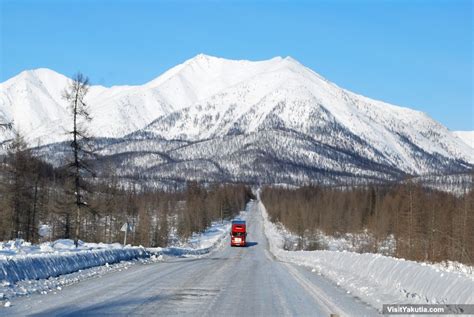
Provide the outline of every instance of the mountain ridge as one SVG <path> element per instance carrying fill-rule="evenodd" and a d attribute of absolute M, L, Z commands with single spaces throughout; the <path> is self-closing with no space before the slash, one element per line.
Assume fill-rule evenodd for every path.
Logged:
<path fill-rule="evenodd" d="M 192 142 L 204 141 L 205 146 L 215 149 L 215 142 L 235 146 L 235 156 L 245 160 L 244 154 L 254 159 L 245 166 L 251 169 L 263 162 L 266 169 L 272 161 L 283 169 L 295 167 L 299 176 L 312 169 L 333 173 L 370 174 L 370 165 L 380 172 L 381 178 L 405 174 L 417 175 L 450 171 L 471 170 L 474 162 L 474 150 L 459 137 L 423 112 L 378 101 L 341 88 L 290 57 L 277 57 L 263 61 L 231 60 L 199 54 L 142 85 L 132 86 L 91 86 L 87 101 L 91 104 L 93 120 L 90 129 L 95 137 L 115 139 L 119 142 L 135 142 L 137 153 L 143 152 L 144 158 L 151 149 L 150 144 L 162 146 L 161 142 Z M 60 99 L 60 87 L 64 88 L 68 80 L 65 76 L 41 68 L 36 71 L 23 73 L 0 84 L 0 120 L 14 120 L 20 127 L 25 126 L 28 139 L 33 142 L 44 138 L 42 144 L 64 141 L 68 123 L 66 105 Z M 184 145 L 193 149 L 194 154 L 183 151 L 162 152 L 175 162 L 186 160 L 214 163 L 207 167 L 217 166 L 231 178 L 235 178 L 234 167 L 240 163 L 228 157 L 217 160 L 191 145 Z M 264 136 L 271 143 L 278 144 L 279 148 L 276 152 L 258 140 L 259 135 Z M 101 150 L 116 157 L 122 151 L 111 144 L 109 150 Z M 21 117 L 21 110 L 33 112 L 32 116 Z M 152 169 L 165 164 L 160 158 Z M 150 140 L 147 146 L 143 140 Z"/>

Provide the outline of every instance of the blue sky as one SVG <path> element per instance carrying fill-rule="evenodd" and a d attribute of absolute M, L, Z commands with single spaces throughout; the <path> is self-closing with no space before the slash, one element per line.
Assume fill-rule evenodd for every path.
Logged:
<path fill-rule="evenodd" d="M 412 0 L 386 1 L 381 0 L 341 1 L 115 1 L 1 0 L 0 82 L 26 69 L 47 67 L 69 76 L 79 70 L 89 76 L 92 82 L 108 86 L 120 84 L 142 84 L 156 77 L 169 68 L 199 53 L 234 59 L 260 60 L 278 56 L 291 56 L 338 85 L 366 96 L 423 111 L 453 130 L 474 130 L 473 92 L 473 8 L 472 1 L 416 1 Z"/>

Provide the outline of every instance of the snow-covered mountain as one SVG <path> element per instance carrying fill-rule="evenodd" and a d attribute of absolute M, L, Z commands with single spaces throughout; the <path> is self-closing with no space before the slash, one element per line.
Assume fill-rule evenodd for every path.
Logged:
<path fill-rule="evenodd" d="M 163 179 L 194 177 L 204 179 L 222 179 L 256 181 L 260 179 L 289 182 L 323 178 L 328 181 L 359 176 L 370 178 L 396 178 L 405 175 L 470 171 L 474 162 L 474 149 L 442 125 L 421 112 L 388 104 L 361 96 L 341 88 L 289 57 L 285 58 L 278 57 L 264 61 L 233 61 L 201 54 L 165 72 L 157 78 L 141 86 L 120 86 L 112 87 L 92 86 L 87 100 L 94 118 L 89 129 L 97 137 L 116 138 L 96 141 L 104 160 L 116 163 L 124 176 L 144 175 Z M 0 85 L 0 119 L 12 120 L 32 140 L 42 139 L 44 143 L 63 140 L 68 124 L 66 106 L 61 99 L 61 90 L 66 86 L 68 78 L 48 70 L 26 71 Z"/>
<path fill-rule="evenodd" d="M 261 62 L 235 61 L 213 58 L 201 54 L 175 67 L 155 79 L 141 86 L 114 86 L 109 88 L 101 86 L 92 85 L 86 98 L 93 120 L 88 127 L 94 137 L 121 137 L 145 126 L 161 115 L 168 114 L 210 97 L 224 89 L 250 78 L 263 71 L 269 65 L 273 64 L 273 60 Z M 24 72 L 0 84 L 0 122 L 14 122 L 16 128 L 20 130 L 32 144 L 46 144 L 63 140 L 71 126 L 66 103 L 62 98 L 62 93 L 70 80 L 65 76 L 48 69 L 37 69 Z M 0 142 L 12 136 L 11 132 L 0 131 Z"/>

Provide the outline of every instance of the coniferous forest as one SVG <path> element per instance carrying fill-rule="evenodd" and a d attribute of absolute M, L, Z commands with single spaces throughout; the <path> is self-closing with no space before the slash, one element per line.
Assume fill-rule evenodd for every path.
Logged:
<path fill-rule="evenodd" d="M 395 247 L 393 256 L 414 260 L 436 262 L 449 260 L 469 264 L 474 264 L 474 192 L 468 189 L 464 194 L 460 195 L 427 188 L 409 181 L 397 185 L 357 187 L 349 188 L 313 187 L 303 187 L 296 189 L 290 189 L 278 187 L 265 187 L 261 196 L 272 221 L 281 223 L 294 234 L 298 236 L 301 242 L 299 247 L 303 249 L 322 248 L 315 240 L 313 244 L 303 242 L 312 240 L 319 233 L 331 236 L 338 236 L 348 233 L 368 233 L 371 239 L 361 252 L 378 252 L 381 243 L 392 237 Z"/>
<path fill-rule="evenodd" d="M 209 185 L 204 186 L 196 182 L 189 182 L 185 189 L 169 191 L 125 186 L 110 172 L 109 177 L 85 180 L 81 197 L 82 207 L 78 238 L 85 241 L 110 243 L 123 241 L 123 233 L 119 230 L 124 223 L 129 222 L 134 229 L 128 238 L 128 242 L 134 245 L 153 246 L 166 246 L 170 238 L 185 239 L 195 232 L 201 232 L 214 221 L 232 218 L 243 208 L 252 195 L 249 187 L 237 184 Z M 19 134 L 10 145 L 8 154 L 1 159 L 0 170 L 0 240 L 6 240 L 20 238 L 33 242 L 63 238 L 74 238 L 77 226 L 75 220 L 76 212 L 74 181 L 67 168 L 55 168 L 34 157 Z M 50 232 L 47 236 L 41 237 L 38 229 L 43 224 L 50 225 Z"/>
<path fill-rule="evenodd" d="M 134 229 L 129 238 L 129 243 L 147 246 L 165 246 L 173 239 L 185 239 L 195 232 L 201 232 L 214 221 L 233 218 L 253 196 L 250 186 L 239 184 L 201 184 L 197 182 L 188 182 L 183 188 L 168 190 L 125 185 L 111 169 L 102 172 L 100 178 L 89 178 L 83 181 L 81 200 L 82 215 L 79 222 L 75 222 L 76 212 L 74 178 L 67 165 L 58 169 L 35 157 L 19 133 L 9 145 L 7 154 L 0 159 L 0 240 L 21 238 L 33 242 L 62 238 L 77 238 L 86 241 L 121 242 L 124 236 L 120 229 L 125 222 L 131 223 Z M 394 256 L 414 260 L 438 262 L 448 260 L 469 264 L 474 263 L 474 197 L 474 193 L 467 187 L 463 193 L 453 193 L 425 187 L 418 183 L 407 181 L 398 184 L 339 188 L 335 187 L 307 186 L 293 188 L 266 186 L 260 195 L 273 222 L 279 222 L 300 238 L 300 249 L 324 249 L 313 238 L 320 232 L 330 236 L 337 236 L 347 233 L 370 233 L 370 242 L 360 252 L 378 252 L 382 243 L 391 236 L 395 242 Z M 43 223 L 51 227 L 47 236 L 40 236 L 38 229 Z"/>

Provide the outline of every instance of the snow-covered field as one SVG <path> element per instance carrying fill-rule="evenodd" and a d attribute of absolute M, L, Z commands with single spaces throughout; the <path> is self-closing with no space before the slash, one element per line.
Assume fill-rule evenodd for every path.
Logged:
<path fill-rule="evenodd" d="M 474 276 L 472 268 L 452 264 L 446 267 L 441 265 L 433 265 L 425 263 L 419 263 L 376 254 L 365 253 L 365 254 L 343 251 L 285 251 L 283 248 L 285 240 L 284 233 L 274 224 L 270 222 L 264 205 L 260 201 L 260 207 L 264 220 L 264 229 L 270 245 L 270 250 L 278 259 L 291 262 L 310 267 L 315 273 L 325 276 L 349 292 L 380 310 L 382 304 L 391 303 L 405 303 L 422 304 L 426 303 L 439 304 L 474 304 Z"/>

